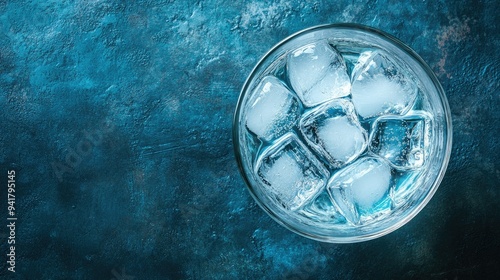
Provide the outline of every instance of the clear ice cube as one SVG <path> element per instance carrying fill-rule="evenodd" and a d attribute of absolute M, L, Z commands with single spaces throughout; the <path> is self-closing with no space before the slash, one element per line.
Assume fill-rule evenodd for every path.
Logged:
<path fill-rule="evenodd" d="M 347 44 L 344 42 L 336 42 L 335 48 L 342 56 L 344 60 L 347 67 L 347 73 L 352 79 L 352 75 L 357 65 L 359 68 L 360 61 L 362 61 L 362 55 L 369 53 L 373 50 L 361 45 L 356 46 L 351 44 Z"/>
<path fill-rule="evenodd" d="M 345 219 L 335 206 L 333 204 L 327 191 L 324 190 L 313 200 L 304 206 L 299 212 L 301 214 L 306 217 L 318 222 L 324 222 L 336 224 L 341 223 L 345 223 Z"/>
<path fill-rule="evenodd" d="M 324 188 L 329 175 L 329 173 L 322 165 L 300 141 L 294 133 L 288 133 L 262 152 L 257 161 L 255 167 L 255 173 L 270 196 L 276 200 L 285 208 L 293 211 L 298 209 L 315 196 L 320 191 Z"/>
<path fill-rule="evenodd" d="M 326 160 L 333 168 L 338 168 L 354 160 L 366 149 L 368 136 L 366 131 L 361 126 L 354 110 L 352 103 L 344 99 L 337 99 L 332 101 L 325 103 L 304 114 L 299 123 L 299 127 L 307 142 L 310 146 L 326 159 Z"/>
<path fill-rule="evenodd" d="M 291 86 L 305 105 L 310 107 L 335 98 L 343 97 L 349 95 L 351 86 L 350 79 L 347 73 L 347 67 L 341 55 L 331 46 L 326 42 L 316 42 L 302 47 L 289 54 L 287 60 L 287 70 Z"/>
<path fill-rule="evenodd" d="M 364 119 L 379 116 L 385 114 L 394 114 L 401 115 L 407 112 L 410 108 L 415 100 L 418 90 L 417 86 L 409 72 L 403 65 L 395 62 L 379 51 L 368 51 L 361 54 L 357 65 L 355 66 L 351 91 L 352 99 L 358 114 Z"/>
<path fill-rule="evenodd" d="M 404 170 L 412 169 L 416 169 L 420 167 L 424 164 L 427 152 L 426 150 L 429 145 L 430 125 L 430 118 L 426 113 L 419 112 L 401 117 L 393 116 L 386 116 L 378 118 L 374 123 L 370 138 L 370 142 L 369 149 L 374 153 L 386 159 L 396 168 Z"/>
<path fill-rule="evenodd" d="M 393 174 L 394 184 L 394 190 L 392 194 L 391 193 L 391 198 L 395 207 L 399 207 L 411 200 L 408 198 L 417 191 L 418 188 L 421 184 L 422 177 L 422 173 L 416 170 L 410 170 L 400 171 L 396 170 Z"/>
<path fill-rule="evenodd" d="M 388 195 L 391 185 L 391 167 L 382 159 L 371 157 L 365 157 L 358 160 L 334 174 L 328 182 L 327 189 L 334 203 L 349 222 L 356 224 L 360 224 L 360 213 L 373 214 L 380 210 L 377 206 L 382 203 L 385 199 L 389 199 Z"/>
<path fill-rule="evenodd" d="M 246 120 L 246 127 L 259 138 L 266 141 L 270 141 L 279 137 L 290 131 L 296 124 L 300 115 L 300 107 L 298 98 L 278 79 L 273 76 L 265 76 L 255 89 L 247 111 Z"/>

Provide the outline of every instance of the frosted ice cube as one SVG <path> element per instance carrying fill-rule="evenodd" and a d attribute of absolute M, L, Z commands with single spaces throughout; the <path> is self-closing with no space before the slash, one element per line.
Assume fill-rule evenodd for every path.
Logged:
<path fill-rule="evenodd" d="M 255 89 L 249 105 L 246 117 L 246 127 L 258 137 L 263 140 L 270 141 L 279 137 L 290 131 L 290 130 L 297 122 L 300 112 L 300 108 L 299 101 L 295 95 L 289 91 L 285 85 L 280 80 L 273 76 L 265 76 Z"/>
<path fill-rule="evenodd" d="M 327 189 L 334 203 L 349 222 L 356 224 L 360 224 L 360 212 L 371 213 L 378 211 L 377 204 L 388 197 L 389 190 L 391 186 L 391 168 L 384 160 L 373 157 L 365 157 L 358 160 L 334 174 L 328 182 Z"/>
<path fill-rule="evenodd" d="M 334 206 L 327 191 L 324 190 L 312 201 L 305 205 L 299 212 L 300 214 L 313 220 L 319 222 L 326 222 L 334 224 L 345 223 L 345 219 L 342 215 L 338 210 L 336 206 Z"/>
<path fill-rule="evenodd" d="M 329 173 L 322 165 L 300 141 L 294 133 L 288 133 L 271 146 L 264 150 L 259 157 L 255 166 L 255 173 L 271 197 L 279 202 L 285 208 L 293 211 L 298 209 L 305 203 L 310 200 L 320 191 L 324 188 L 329 175 Z"/>
<path fill-rule="evenodd" d="M 400 115 L 406 113 L 412 105 L 418 92 L 418 88 L 408 70 L 401 64 L 395 62 L 379 51 L 371 52 L 362 53 L 355 68 L 351 90 L 352 100 L 358 114 L 363 118 L 369 118 L 379 116 L 385 114 L 396 114 Z"/>
<path fill-rule="evenodd" d="M 299 123 L 299 127 L 309 145 L 327 160 L 332 167 L 338 168 L 354 160 L 366 149 L 368 136 L 366 131 L 362 128 L 354 111 L 354 107 L 351 102 L 344 99 L 338 99 L 323 104 L 306 113 L 301 119 Z"/>
<path fill-rule="evenodd" d="M 302 47 L 289 54 L 287 60 L 287 70 L 291 86 L 305 105 L 310 107 L 332 99 L 349 95 L 351 86 L 350 79 L 347 73 L 347 67 L 340 54 L 326 42 L 316 42 Z"/>
<path fill-rule="evenodd" d="M 417 112 L 402 117 L 392 116 L 386 116 L 378 118 L 374 123 L 370 138 L 370 145 L 369 149 L 374 153 L 386 159 L 395 167 L 399 169 L 415 169 L 420 167 L 424 164 L 428 147 L 429 147 L 430 127 L 431 117 L 422 112 Z"/>

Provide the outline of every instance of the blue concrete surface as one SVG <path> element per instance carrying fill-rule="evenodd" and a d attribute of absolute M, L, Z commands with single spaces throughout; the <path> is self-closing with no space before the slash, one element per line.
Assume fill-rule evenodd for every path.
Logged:
<path fill-rule="evenodd" d="M 0 1 L 0 174 L 15 169 L 17 182 L 16 273 L 7 272 L 7 229 L 2 223 L 0 278 L 31 279 L 498 279 L 500 272 L 500 150 L 498 131 L 500 124 L 500 76 L 499 1 L 493 1 L 347 1 L 214 1 L 121 1 L 105 0 L 73 1 Z M 381 29 L 399 38 L 415 50 L 436 72 L 448 96 L 454 125 L 454 143 L 450 165 L 442 184 L 429 204 L 417 217 L 396 232 L 370 242 L 342 245 L 320 243 L 298 236 L 275 223 L 253 201 L 237 169 L 231 140 L 232 118 L 240 89 L 253 67 L 265 52 L 288 35 L 310 26 L 336 22 L 355 22 Z M 7 215 L 6 174 L 2 181 L 0 217 Z"/>

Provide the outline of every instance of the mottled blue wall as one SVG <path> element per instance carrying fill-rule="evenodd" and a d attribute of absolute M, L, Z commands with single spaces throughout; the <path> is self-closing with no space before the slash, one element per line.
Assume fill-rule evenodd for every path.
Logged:
<path fill-rule="evenodd" d="M 41 1 L 0 1 L 0 175 L 0 186 L 6 186 L 6 170 L 15 169 L 17 176 L 16 276 L 20 279 L 341 279 L 492 279 L 500 275 L 500 150 L 498 132 L 500 125 L 500 58 L 499 19 L 500 5 L 498 1 L 336 1 L 183 1 Z M 355 22 L 381 29 L 399 38 L 423 57 L 438 76 L 448 96 L 454 125 L 454 143 L 450 165 L 442 184 L 428 206 L 412 221 L 394 233 L 369 242 L 344 245 L 324 244 L 295 235 L 273 221 L 254 203 L 237 169 L 231 140 L 232 118 L 240 88 L 258 59 L 275 44 L 292 33 L 311 26 L 335 22 Z M 2 217 L 0 278 L 13 277 L 6 262 L 8 233 Z M 0 218 L 7 214 L 6 187 L 2 187 Z"/>

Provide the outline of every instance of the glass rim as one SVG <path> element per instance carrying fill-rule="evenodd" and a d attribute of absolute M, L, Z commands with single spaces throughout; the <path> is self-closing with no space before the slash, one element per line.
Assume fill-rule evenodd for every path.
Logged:
<path fill-rule="evenodd" d="M 275 221 L 289 230 L 302 236 L 318 241 L 332 243 L 354 243 L 371 240 L 388 234 L 398 229 L 406 224 L 418 214 L 429 202 L 437 190 L 445 175 L 451 154 L 452 144 L 452 125 L 451 112 L 445 92 L 434 72 L 420 56 L 408 46 L 397 38 L 385 32 L 375 28 L 359 24 L 351 23 L 334 23 L 314 26 L 296 32 L 277 43 L 258 60 L 245 81 L 238 98 L 237 104 L 233 118 L 232 131 L 233 144 L 235 156 L 239 171 L 243 178 L 248 190 L 256 203 Z M 239 123 L 244 99 L 250 85 L 258 71 L 259 67 L 272 55 L 284 45 L 297 38 L 307 34 L 326 29 L 343 29 L 367 33 L 378 37 L 397 47 L 416 62 L 422 68 L 434 87 L 441 102 L 444 120 L 444 130 L 443 137 L 445 137 L 443 153 L 443 159 L 435 180 L 429 188 L 423 199 L 408 212 L 404 217 L 387 227 L 374 233 L 355 235 L 357 236 L 318 236 L 300 229 L 289 223 L 279 216 L 266 205 L 261 200 L 257 195 L 245 171 L 241 152 Z"/>

